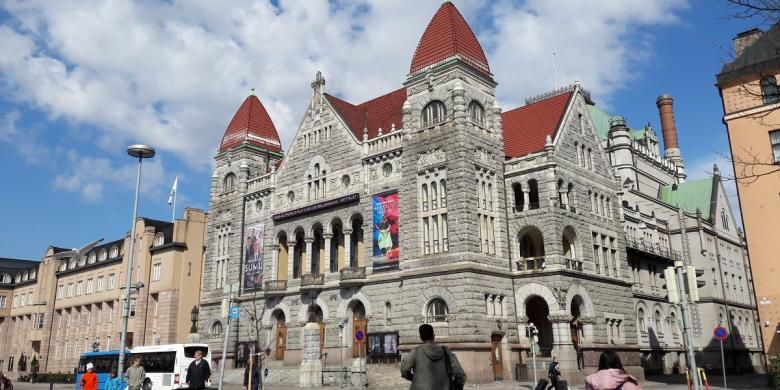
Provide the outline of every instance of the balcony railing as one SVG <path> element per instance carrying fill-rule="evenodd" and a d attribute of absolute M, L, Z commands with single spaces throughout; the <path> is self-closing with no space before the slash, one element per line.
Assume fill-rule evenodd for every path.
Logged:
<path fill-rule="evenodd" d="M 349 267 L 343 268 L 340 272 L 340 281 L 353 280 L 361 280 L 366 278 L 366 267 Z"/>
<path fill-rule="evenodd" d="M 266 281 L 264 287 L 264 291 L 268 292 L 271 291 L 285 291 L 287 288 L 288 283 L 287 280 L 273 280 L 269 281 Z"/>
<path fill-rule="evenodd" d="M 518 213 L 531 210 L 535 210 L 540 208 L 540 203 L 536 202 L 532 203 L 530 203 L 521 205 L 517 204 L 513 207 L 513 212 Z"/>
<path fill-rule="evenodd" d="M 657 243 L 649 243 L 631 236 L 625 235 L 626 243 L 627 247 L 647 253 L 674 260 L 682 259 L 681 253 L 679 251 L 671 250 Z"/>
<path fill-rule="evenodd" d="M 583 261 L 581 260 L 576 259 L 572 258 L 565 258 L 565 265 L 567 269 L 577 271 L 582 271 L 583 269 Z"/>
<path fill-rule="evenodd" d="M 304 274 L 301 278 L 300 287 L 316 287 L 324 285 L 324 274 L 320 274 L 316 275 L 312 274 Z"/>
<path fill-rule="evenodd" d="M 525 271 L 536 271 L 544 269 L 545 265 L 545 259 L 544 255 L 539 257 L 530 257 L 521 259 L 517 261 L 518 270 Z"/>

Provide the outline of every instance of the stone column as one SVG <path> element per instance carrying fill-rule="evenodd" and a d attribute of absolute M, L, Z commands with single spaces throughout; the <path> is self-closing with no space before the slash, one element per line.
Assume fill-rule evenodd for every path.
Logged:
<path fill-rule="evenodd" d="M 290 243 L 285 243 L 287 247 L 287 280 L 289 280 L 293 279 L 293 274 L 295 254 L 295 248 L 293 244 L 292 248 L 289 244 Z M 280 248 L 282 243 L 280 241 Z"/>
<path fill-rule="evenodd" d="M 344 263 L 341 268 L 350 267 L 350 260 L 352 255 L 351 250 L 351 235 L 353 231 L 352 229 L 343 229 L 344 239 Z"/>
<path fill-rule="evenodd" d="M 530 190 L 526 189 L 523 189 L 523 199 L 524 199 L 522 211 L 530 210 Z"/>
<path fill-rule="evenodd" d="M 552 323 L 553 331 L 553 356 L 557 356 L 561 365 L 562 370 L 577 370 L 576 352 L 571 339 L 570 323 L 573 318 L 572 316 L 562 311 L 558 311 L 547 316 Z"/>
<path fill-rule="evenodd" d="M 320 273 L 324 274 L 330 272 L 331 252 L 331 240 L 333 237 L 333 233 L 327 233 L 323 234 L 324 240 L 324 255 L 320 265 Z"/>
<path fill-rule="evenodd" d="M 278 270 L 279 266 L 278 261 L 278 257 L 279 245 L 273 244 L 268 246 L 272 253 L 272 256 L 270 268 L 270 273 L 274 280 L 278 280 Z"/>
<path fill-rule="evenodd" d="M 312 246 L 314 239 L 313 237 L 306 237 L 304 240 L 306 244 L 306 248 L 303 254 L 302 259 L 302 274 L 312 273 L 311 270 Z"/>

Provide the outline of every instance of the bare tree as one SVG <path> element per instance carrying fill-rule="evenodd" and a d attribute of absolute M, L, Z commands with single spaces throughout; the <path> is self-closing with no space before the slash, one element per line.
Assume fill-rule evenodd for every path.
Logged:
<path fill-rule="evenodd" d="M 730 16 L 740 19 L 754 19 L 758 18 L 762 19 L 764 23 L 771 24 L 776 23 L 780 14 L 780 0 L 725 0 L 731 5 L 735 12 Z"/>
<path fill-rule="evenodd" d="M 754 183 L 762 177 L 772 175 L 780 172 L 780 165 L 776 164 L 771 157 L 768 159 L 759 157 L 759 155 L 751 149 L 747 150 L 743 148 L 743 152 L 736 156 L 731 156 L 723 153 L 719 153 L 719 155 L 733 163 L 734 169 L 734 176 L 722 176 L 722 179 L 728 181 L 734 181 L 739 184 L 748 185 Z"/>

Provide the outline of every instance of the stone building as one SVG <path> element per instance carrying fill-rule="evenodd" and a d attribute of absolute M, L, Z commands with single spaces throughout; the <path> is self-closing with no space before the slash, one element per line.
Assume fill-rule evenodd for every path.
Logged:
<path fill-rule="evenodd" d="M 446 1 L 434 16 L 417 45 L 405 83 L 398 89 L 355 105 L 325 92 L 325 80 L 319 72 L 311 84 L 312 97 L 288 150 L 283 152 L 276 128 L 256 95 L 247 97 L 229 124 L 215 159 L 200 319 L 200 334 L 211 341 L 215 359 L 222 358 L 223 302 L 228 286 L 240 285 L 233 297 L 242 308 L 240 320 L 233 322 L 226 358 L 240 367 L 249 348 L 270 348 L 272 372 L 299 366 L 302 352 L 303 326 L 313 321 L 322 327 L 320 346 L 326 366 L 342 364 L 359 369 L 363 355 L 371 373 L 419 344 L 417 329 L 421 323 L 432 323 L 439 341 L 456 352 L 472 382 L 516 379 L 516 363 L 527 367 L 518 374 L 530 376 L 531 323 L 539 330 L 540 367 L 558 356 L 566 378 L 577 383 L 597 366 L 599 354 L 606 349 L 618 351 L 628 371 L 642 378 L 644 369 L 670 373 L 679 368 L 682 343 L 679 315 L 666 302 L 659 274 L 678 257 L 706 270 L 717 268 L 696 312 L 697 348 L 701 361 L 714 364 L 710 327 L 714 317 L 739 329 L 745 342 L 731 347 L 734 361 L 751 368 L 759 363 L 754 329 L 749 326 L 754 314 L 743 243 L 737 232 L 719 177 L 686 183 L 682 157 L 675 143 L 671 98 L 661 99 L 666 157 L 659 156 L 659 142 L 652 129 L 630 130 L 623 119 L 605 114 L 578 83 L 528 100 L 524 106 L 503 112 L 495 97 L 496 80 L 473 32 L 453 4 Z"/>
<path fill-rule="evenodd" d="M 115 350 L 119 347 L 129 242 L 129 234 L 125 238 L 97 245 L 81 258 L 57 258 L 57 254 L 68 250 L 49 246 L 40 262 L 0 260 L 0 350 L 4 359 L 3 372 L 15 378 L 31 372 L 33 356 L 39 361 L 39 372 L 73 372 L 81 353 L 95 350 Z M 198 305 L 204 255 L 206 213 L 196 209 L 185 209 L 183 218 L 170 222 L 139 218 L 136 223 L 138 249 L 134 257 L 134 281 L 145 285 L 131 295 L 131 316 L 128 323 L 128 346 L 186 342 L 191 326 L 191 310 Z"/>
<path fill-rule="evenodd" d="M 754 276 L 765 352 L 770 355 L 776 356 L 780 354 L 780 289 L 776 264 L 777 251 L 774 246 L 776 222 L 780 219 L 780 206 L 776 196 L 780 191 L 778 164 L 780 160 L 780 113 L 777 108 L 780 101 L 780 91 L 777 80 L 780 70 L 780 24 L 775 24 L 766 32 L 756 29 L 740 33 L 734 39 L 735 59 L 724 65 L 717 77 L 717 84 L 722 100 L 724 114 L 723 121 L 727 128 L 737 183 L 737 187 Z"/>

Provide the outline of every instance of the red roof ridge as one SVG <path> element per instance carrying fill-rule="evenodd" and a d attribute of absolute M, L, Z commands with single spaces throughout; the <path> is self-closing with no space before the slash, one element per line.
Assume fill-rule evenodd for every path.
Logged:
<path fill-rule="evenodd" d="M 246 143 L 252 144 L 274 152 L 281 152 L 281 142 L 277 131 L 273 122 L 264 106 L 257 96 L 253 93 L 246 98 L 234 115 L 227 127 L 220 145 L 219 153 L 240 145 Z"/>
<path fill-rule="evenodd" d="M 417 45 L 410 67 L 410 74 L 423 70 L 452 58 L 460 59 L 484 74 L 490 75 L 489 65 L 483 50 L 472 29 L 453 3 L 446 1 L 437 11 L 426 28 Z"/>
<path fill-rule="evenodd" d="M 554 138 L 571 100 L 574 92 L 570 91 L 565 93 L 556 94 L 504 112 L 502 114 L 505 153 L 506 157 L 519 157 L 543 150 L 548 136 Z"/>
<path fill-rule="evenodd" d="M 403 127 L 403 116 L 402 107 L 407 98 L 406 88 L 402 87 L 356 105 L 325 92 L 326 99 L 342 119 L 358 140 L 363 140 L 364 129 L 368 130 L 369 140 L 379 136 L 379 127 L 388 132 L 395 126 L 398 130 Z"/>

